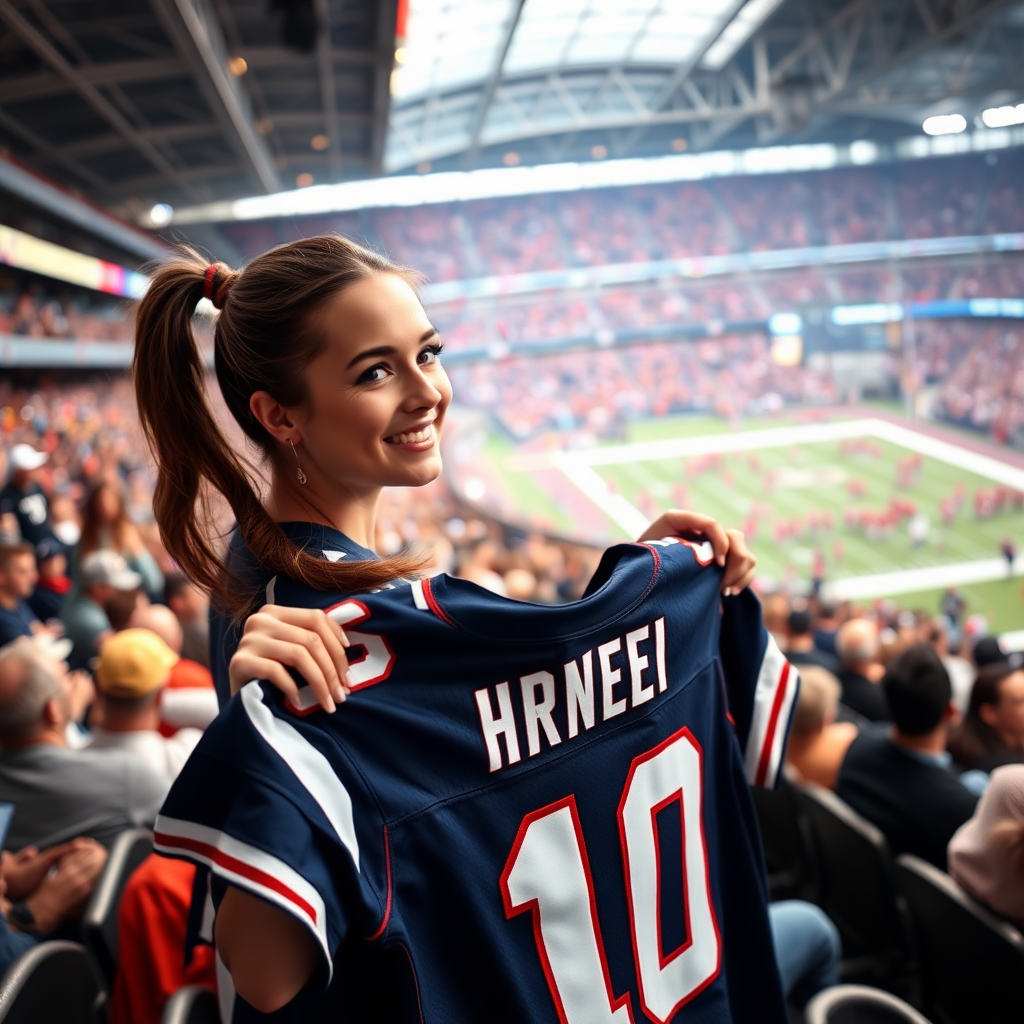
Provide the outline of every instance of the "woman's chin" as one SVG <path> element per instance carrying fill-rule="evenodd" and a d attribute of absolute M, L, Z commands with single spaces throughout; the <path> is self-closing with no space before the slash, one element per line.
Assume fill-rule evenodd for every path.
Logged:
<path fill-rule="evenodd" d="M 411 465 L 389 475 L 388 482 L 383 486 L 419 487 L 431 483 L 440 476 L 442 468 L 442 460 L 438 454 L 428 459 L 423 459 L 416 465 Z"/>

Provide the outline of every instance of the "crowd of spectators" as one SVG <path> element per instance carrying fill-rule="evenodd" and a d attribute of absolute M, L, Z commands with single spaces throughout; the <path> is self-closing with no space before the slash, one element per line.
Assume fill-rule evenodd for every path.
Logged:
<path fill-rule="evenodd" d="M 450 373 L 459 403 L 491 412 L 506 431 L 519 440 L 547 430 L 586 431 L 597 437 L 621 437 L 626 420 L 685 411 L 713 412 L 723 415 L 777 411 L 788 403 L 825 404 L 837 400 L 837 391 L 829 376 L 804 367 L 780 366 L 772 359 L 768 339 L 762 334 L 746 334 L 687 342 L 644 344 L 616 350 L 601 350 L 546 356 L 520 357 L 451 368 Z"/>
<path fill-rule="evenodd" d="M 939 398 L 939 412 L 951 419 L 990 433 L 999 441 L 1006 441 L 1024 428 L 1024 331 L 996 321 L 983 330 L 972 332 L 971 344 L 961 360 L 944 381 Z"/>
<path fill-rule="evenodd" d="M 29 338 L 72 339 L 86 341 L 131 341 L 131 325 L 123 304 L 117 300 L 81 289 L 57 287 L 54 282 L 44 286 L 40 279 L 31 280 L 0 269 L 0 335 Z"/>
<path fill-rule="evenodd" d="M 1024 231 L 1024 157 L 1018 149 L 998 154 L 969 155 L 888 165 L 777 175 L 762 175 L 496 199 L 257 222 L 233 222 L 219 227 L 243 255 L 251 256 L 282 242 L 320 231 L 336 231 L 383 248 L 399 260 L 420 269 L 434 282 L 569 267 L 713 255 L 722 253 L 899 239 Z"/>
<path fill-rule="evenodd" d="M 786 760 L 797 778 L 830 789 L 884 834 L 894 855 L 910 852 L 949 872 L 973 895 L 1019 925 L 1024 919 L 1024 878 L 1019 871 L 1024 836 L 1024 659 L 965 615 L 964 600 L 952 589 L 942 601 L 943 611 L 907 610 L 888 600 L 861 607 L 776 593 L 764 597 L 766 621 L 790 661 L 800 665 L 801 686 Z"/>

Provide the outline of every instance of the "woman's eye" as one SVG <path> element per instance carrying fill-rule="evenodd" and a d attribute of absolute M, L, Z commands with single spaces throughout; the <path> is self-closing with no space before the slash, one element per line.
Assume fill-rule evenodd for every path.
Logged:
<path fill-rule="evenodd" d="M 358 383 L 375 383 L 384 380 L 387 374 L 386 369 L 382 366 L 375 366 L 366 370 L 358 379 Z"/>
<path fill-rule="evenodd" d="M 440 354 L 443 349 L 443 345 L 438 344 L 425 349 L 420 353 L 419 360 L 420 365 L 429 365 L 436 362 Z"/>

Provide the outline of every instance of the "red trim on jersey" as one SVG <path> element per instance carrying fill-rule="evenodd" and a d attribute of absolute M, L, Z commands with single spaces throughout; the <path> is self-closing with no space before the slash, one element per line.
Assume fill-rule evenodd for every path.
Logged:
<path fill-rule="evenodd" d="M 755 785 L 764 786 L 771 758 L 777 726 L 783 704 L 788 691 L 788 683 L 791 667 L 789 661 L 784 661 L 776 688 L 775 694 L 755 777 Z"/>
<path fill-rule="evenodd" d="M 431 612 L 442 621 L 451 627 L 456 628 L 456 624 L 454 620 L 450 618 L 440 605 L 432 592 L 429 578 L 422 579 L 422 591 L 425 599 Z"/>
<path fill-rule="evenodd" d="M 154 837 L 155 844 L 162 847 L 190 851 L 230 872 L 240 875 L 261 886 L 282 895 L 296 906 L 315 926 L 317 922 L 317 910 L 309 902 L 274 876 L 220 850 L 216 846 L 196 839 L 164 833 L 156 833 Z"/>
<path fill-rule="evenodd" d="M 499 886 L 507 919 L 530 910 L 536 947 L 544 976 L 553 1000 L 560 1024 L 569 1024 L 548 957 L 541 929 L 539 902 L 537 897 L 518 905 L 512 904 L 508 886 L 508 879 L 517 860 L 529 826 L 536 820 L 543 818 L 564 807 L 569 809 L 587 885 L 593 932 L 603 973 L 610 1008 L 613 1013 L 622 1006 L 626 1006 L 630 1023 L 633 1017 L 629 991 L 615 999 L 597 909 L 595 888 L 574 794 L 563 798 L 526 815 L 522 820 L 499 881 Z"/>
<path fill-rule="evenodd" d="M 374 933 L 367 937 L 367 941 L 373 941 L 379 938 L 385 931 L 389 922 L 392 906 L 392 898 L 393 894 L 389 834 L 386 824 L 383 829 L 384 845 L 384 855 L 386 870 L 387 893 L 386 904 L 382 921 Z"/>

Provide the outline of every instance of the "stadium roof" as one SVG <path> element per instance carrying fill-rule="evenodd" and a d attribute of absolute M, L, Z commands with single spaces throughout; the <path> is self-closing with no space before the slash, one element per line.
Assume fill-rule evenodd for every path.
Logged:
<path fill-rule="evenodd" d="M 384 169 L 462 169 L 480 166 L 661 154 L 665 152 L 762 145 L 783 141 L 849 141 L 862 137 L 888 142 L 933 113 L 974 112 L 974 99 L 1003 103 L 1020 93 L 1019 58 L 1024 42 L 1024 5 L 1004 0 L 559 0 L 413 0 L 406 43 L 396 77 Z"/>
<path fill-rule="evenodd" d="M 371 175 L 380 171 L 390 98 L 389 81 L 393 62 L 397 0 L 0 0 L 0 146 L 46 173 L 136 217 L 157 202 L 178 205 L 294 187 L 298 175 L 323 181 Z"/>
<path fill-rule="evenodd" d="M 1024 51 L 1024 3 L 1012 0 L 410 0 L 407 20 L 404 0 L 0 0 L 0 145 L 41 171 L 142 222 L 154 203 L 182 207 L 396 172 L 560 163 L 805 143 L 893 142 L 919 130 L 925 116 L 960 112 L 969 126 L 983 108 L 1020 101 L 1019 55 Z"/>

